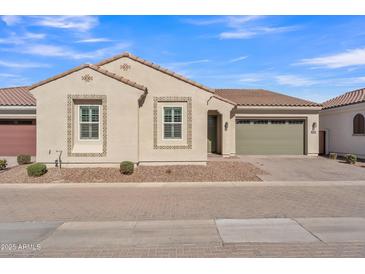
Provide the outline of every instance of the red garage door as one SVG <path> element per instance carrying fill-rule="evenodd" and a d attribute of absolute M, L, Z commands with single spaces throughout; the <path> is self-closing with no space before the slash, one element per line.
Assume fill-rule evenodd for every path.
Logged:
<path fill-rule="evenodd" d="M 29 124 L 0 124 L 0 156 L 16 156 L 21 154 L 25 154 L 35 156 L 36 154 L 36 125 L 32 124 L 28 125 Z"/>

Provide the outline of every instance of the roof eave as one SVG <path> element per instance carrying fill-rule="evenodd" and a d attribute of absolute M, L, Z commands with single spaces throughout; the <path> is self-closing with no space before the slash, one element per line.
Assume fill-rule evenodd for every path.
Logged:
<path fill-rule="evenodd" d="M 57 80 L 73 73 L 81 70 L 87 68 L 91 69 L 97 72 L 114 79 L 128 85 L 141 90 L 145 92 L 147 88 L 143 86 L 121 76 L 119 76 L 95 65 L 89 64 L 84 64 L 71 69 L 66 71 L 62 73 L 44 80 L 37 83 L 29 87 L 29 91 L 34 89 L 38 87 L 49 83 L 53 81 Z"/>
<path fill-rule="evenodd" d="M 240 109 L 302 109 L 321 110 L 322 108 L 322 106 L 318 105 L 309 106 L 301 105 L 257 105 L 259 104 L 251 105 L 246 105 L 238 104 L 237 108 Z"/>

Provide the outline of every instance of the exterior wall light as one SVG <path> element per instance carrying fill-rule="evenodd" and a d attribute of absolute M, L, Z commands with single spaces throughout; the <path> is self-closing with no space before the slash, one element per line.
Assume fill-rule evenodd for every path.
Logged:
<path fill-rule="evenodd" d="M 316 121 L 315 123 L 314 121 L 312 124 L 312 129 L 311 133 L 314 133 L 312 134 L 316 133 L 317 125 Z"/>
<path fill-rule="evenodd" d="M 226 131 L 228 128 L 228 122 L 225 122 L 224 127 Z"/>

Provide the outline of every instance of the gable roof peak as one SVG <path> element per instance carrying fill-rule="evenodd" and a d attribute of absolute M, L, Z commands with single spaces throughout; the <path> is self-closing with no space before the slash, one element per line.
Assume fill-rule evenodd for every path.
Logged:
<path fill-rule="evenodd" d="M 106 76 L 110 77 L 123 83 L 146 92 L 147 88 L 142 85 L 136 83 L 126 78 L 116 74 L 108 71 L 105 69 L 93 64 L 82 64 L 82 65 L 75 67 L 60 74 L 54 76 L 47 79 L 34 84 L 28 88 L 30 90 L 56 80 L 66 76 L 74 72 L 81 70 L 85 68 L 89 68 L 102 74 Z"/>
<path fill-rule="evenodd" d="M 128 52 L 124 52 L 122 53 L 114 56 L 110 58 L 105 59 L 96 64 L 98 66 L 102 66 L 106 64 L 110 63 L 124 57 L 126 57 L 134 61 L 135 61 L 152 68 L 175 78 L 182 81 L 199 88 L 214 94 L 214 90 L 195 81 L 189 79 L 175 72 L 165 68 L 161 67 L 161 66 L 154 63 L 141 58 Z"/>

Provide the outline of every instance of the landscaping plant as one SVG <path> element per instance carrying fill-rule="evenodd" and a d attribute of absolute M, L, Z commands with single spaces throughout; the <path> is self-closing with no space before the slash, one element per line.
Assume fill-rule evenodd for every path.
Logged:
<path fill-rule="evenodd" d="M 134 163 L 130 161 L 123 161 L 120 165 L 120 172 L 123 174 L 128 175 L 133 174 L 134 170 Z"/>
<path fill-rule="evenodd" d="M 329 156 L 330 159 L 335 160 L 337 159 L 337 154 L 335 153 L 330 153 Z"/>
<path fill-rule="evenodd" d="M 4 170 L 7 166 L 7 160 L 5 159 L 0 159 L 0 170 Z"/>
<path fill-rule="evenodd" d="M 41 163 L 36 163 L 27 167 L 27 170 L 28 176 L 34 177 L 38 177 L 41 176 L 47 172 L 47 166 Z"/>
<path fill-rule="evenodd" d="M 29 155 L 18 155 L 17 158 L 17 163 L 20 165 L 28 164 L 31 163 L 31 156 Z"/>
<path fill-rule="evenodd" d="M 353 154 L 347 154 L 345 157 L 347 163 L 351 164 L 355 164 L 357 161 L 357 156 Z"/>

